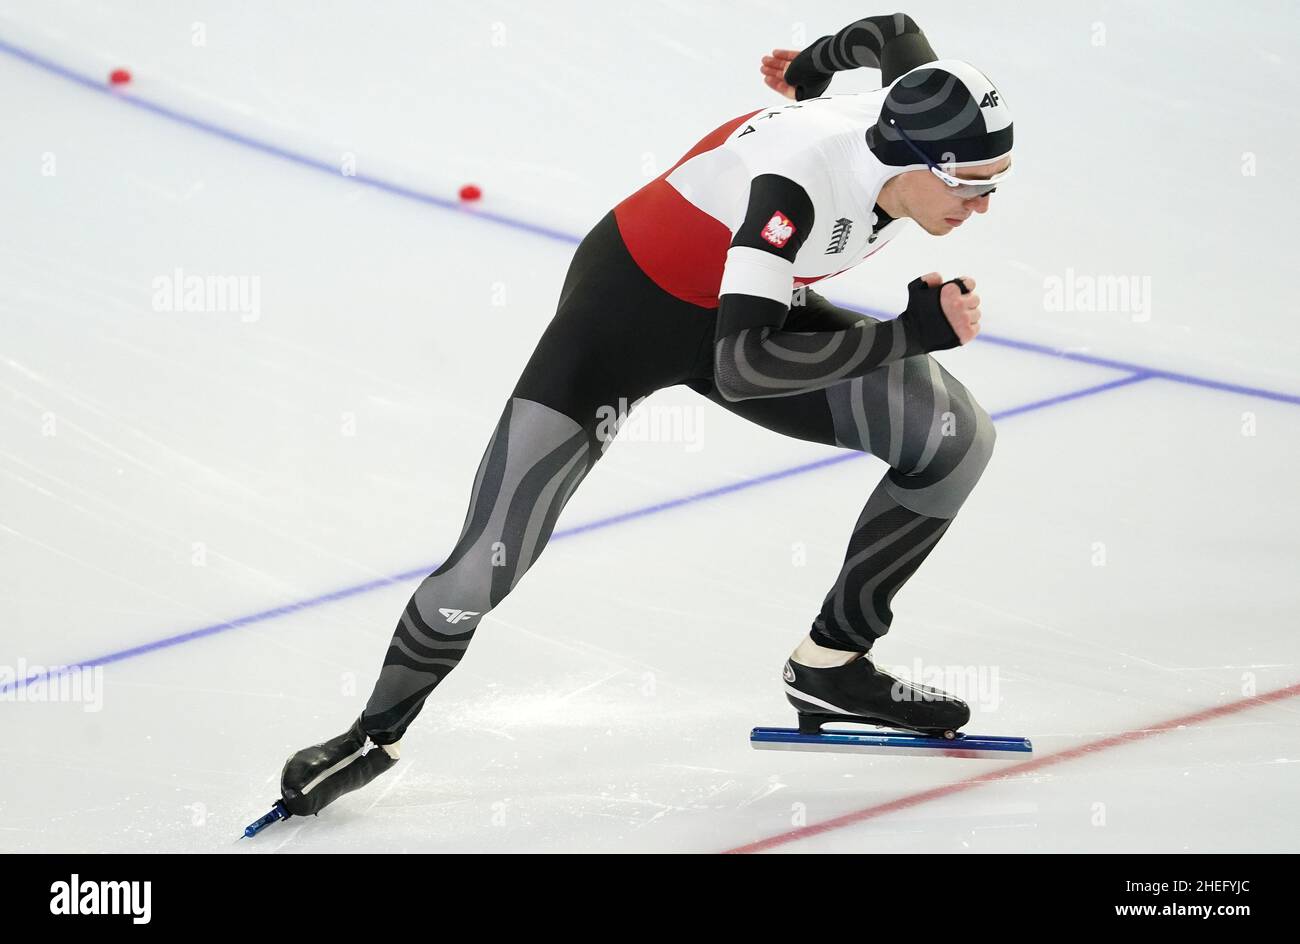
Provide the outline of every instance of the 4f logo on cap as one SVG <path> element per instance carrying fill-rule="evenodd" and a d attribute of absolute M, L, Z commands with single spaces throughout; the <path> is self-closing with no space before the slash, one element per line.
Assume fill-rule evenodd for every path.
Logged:
<path fill-rule="evenodd" d="M 761 236 L 765 241 L 778 248 L 784 247 L 795 232 L 795 226 L 783 212 L 776 211 L 762 230 Z"/>
<path fill-rule="evenodd" d="M 980 108 L 991 107 L 997 107 L 999 103 L 999 94 L 996 89 L 992 89 L 985 94 L 979 105 Z"/>

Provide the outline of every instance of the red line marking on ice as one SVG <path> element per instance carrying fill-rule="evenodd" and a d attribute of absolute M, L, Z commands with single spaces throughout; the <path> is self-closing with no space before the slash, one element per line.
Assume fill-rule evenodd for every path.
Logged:
<path fill-rule="evenodd" d="M 825 822 L 806 826 L 724 851 L 724 854 L 755 853 L 881 817 L 897 811 L 914 807 L 989 783 L 995 782 L 1137 741 L 1178 728 L 1186 727 L 1270 703 L 1300 695 L 1300 682 L 1287 687 L 1174 718 L 1146 728 L 1121 733 L 1008 767 L 1000 771 L 947 784 L 839 816 Z"/>

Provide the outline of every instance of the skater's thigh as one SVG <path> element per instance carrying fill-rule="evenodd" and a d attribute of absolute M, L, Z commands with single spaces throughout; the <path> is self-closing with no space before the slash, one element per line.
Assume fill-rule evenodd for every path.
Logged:
<path fill-rule="evenodd" d="M 672 363 L 651 347 L 636 349 L 622 331 L 609 332 L 582 312 L 575 314 L 572 307 L 561 311 L 548 328 L 517 383 L 511 397 L 540 403 L 569 417 L 586 432 L 597 459 L 608 445 L 612 418 L 623 414 L 635 401 L 663 387 L 679 382 Z"/>
<path fill-rule="evenodd" d="M 834 420 L 825 390 L 819 390 L 791 396 L 750 399 L 736 402 L 726 401 L 710 381 L 695 381 L 686 385 L 729 412 L 772 431 L 794 438 L 827 445 L 842 445 L 835 438 Z"/>
<path fill-rule="evenodd" d="M 792 396 L 751 399 L 728 403 L 710 382 L 692 383 L 692 388 L 734 414 L 779 433 L 807 441 L 845 447 L 874 454 L 897 469 L 913 468 L 948 439 L 964 442 L 978 434 L 991 434 L 991 422 L 966 387 L 928 354 L 893 362 L 863 375 L 818 390 Z"/>
<path fill-rule="evenodd" d="M 887 462 L 895 472 L 910 475 L 926 469 L 931 477 L 939 476 L 962 460 L 974 448 L 983 453 L 991 449 L 994 432 L 992 421 L 968 389 L 928 353 L 892 362 L 857 378 L 828 387 L 826 394 L 839 444 L 871 453 Z"/>
<path fill-rule="evenodd" d="M 600 432 L 609 428 L 611 413 L 620 415 L 629 404 L 663 387 L 674 385 L 699 374 L 701 355 L 707 358 L 713 330 L 712 312 L 673 297 L 661 289 L 640 269 L 623 243 L 612 213 L 586 236 L 574 257 L 556 312 L 517 383 L 513 396 L 544 404 L 576 420 L 598 445 Z"/>

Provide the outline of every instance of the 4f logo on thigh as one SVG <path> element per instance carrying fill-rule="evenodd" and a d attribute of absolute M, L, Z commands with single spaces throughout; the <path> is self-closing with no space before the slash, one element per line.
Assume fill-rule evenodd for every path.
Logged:
<path fill-rule="evenodd" d="M 479 612 L 447 608 L 440 608 L 439 613 L 444 617 L 447 622 L 455 624 L 474 617 L 481 615 Z"/>

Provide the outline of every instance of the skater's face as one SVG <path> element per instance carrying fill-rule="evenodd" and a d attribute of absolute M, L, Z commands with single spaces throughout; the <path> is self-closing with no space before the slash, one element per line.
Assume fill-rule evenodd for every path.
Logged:
<path fill-rule="evenodd" d="M 911 218 L 931 235 L 941 236 L 952 232 L 974 213 L 988 212 L 992 194 L 965 198 L 954 193 L 952 188 L 929 170 L 918 170 L 901 174 L 896 179 L 900 186 L 900 197 Z M 995 162 L 953 169 L 951 176 L 964 180 L 987 180 L 1010 169 L 1011 159 L 1009 155 Z"/>

